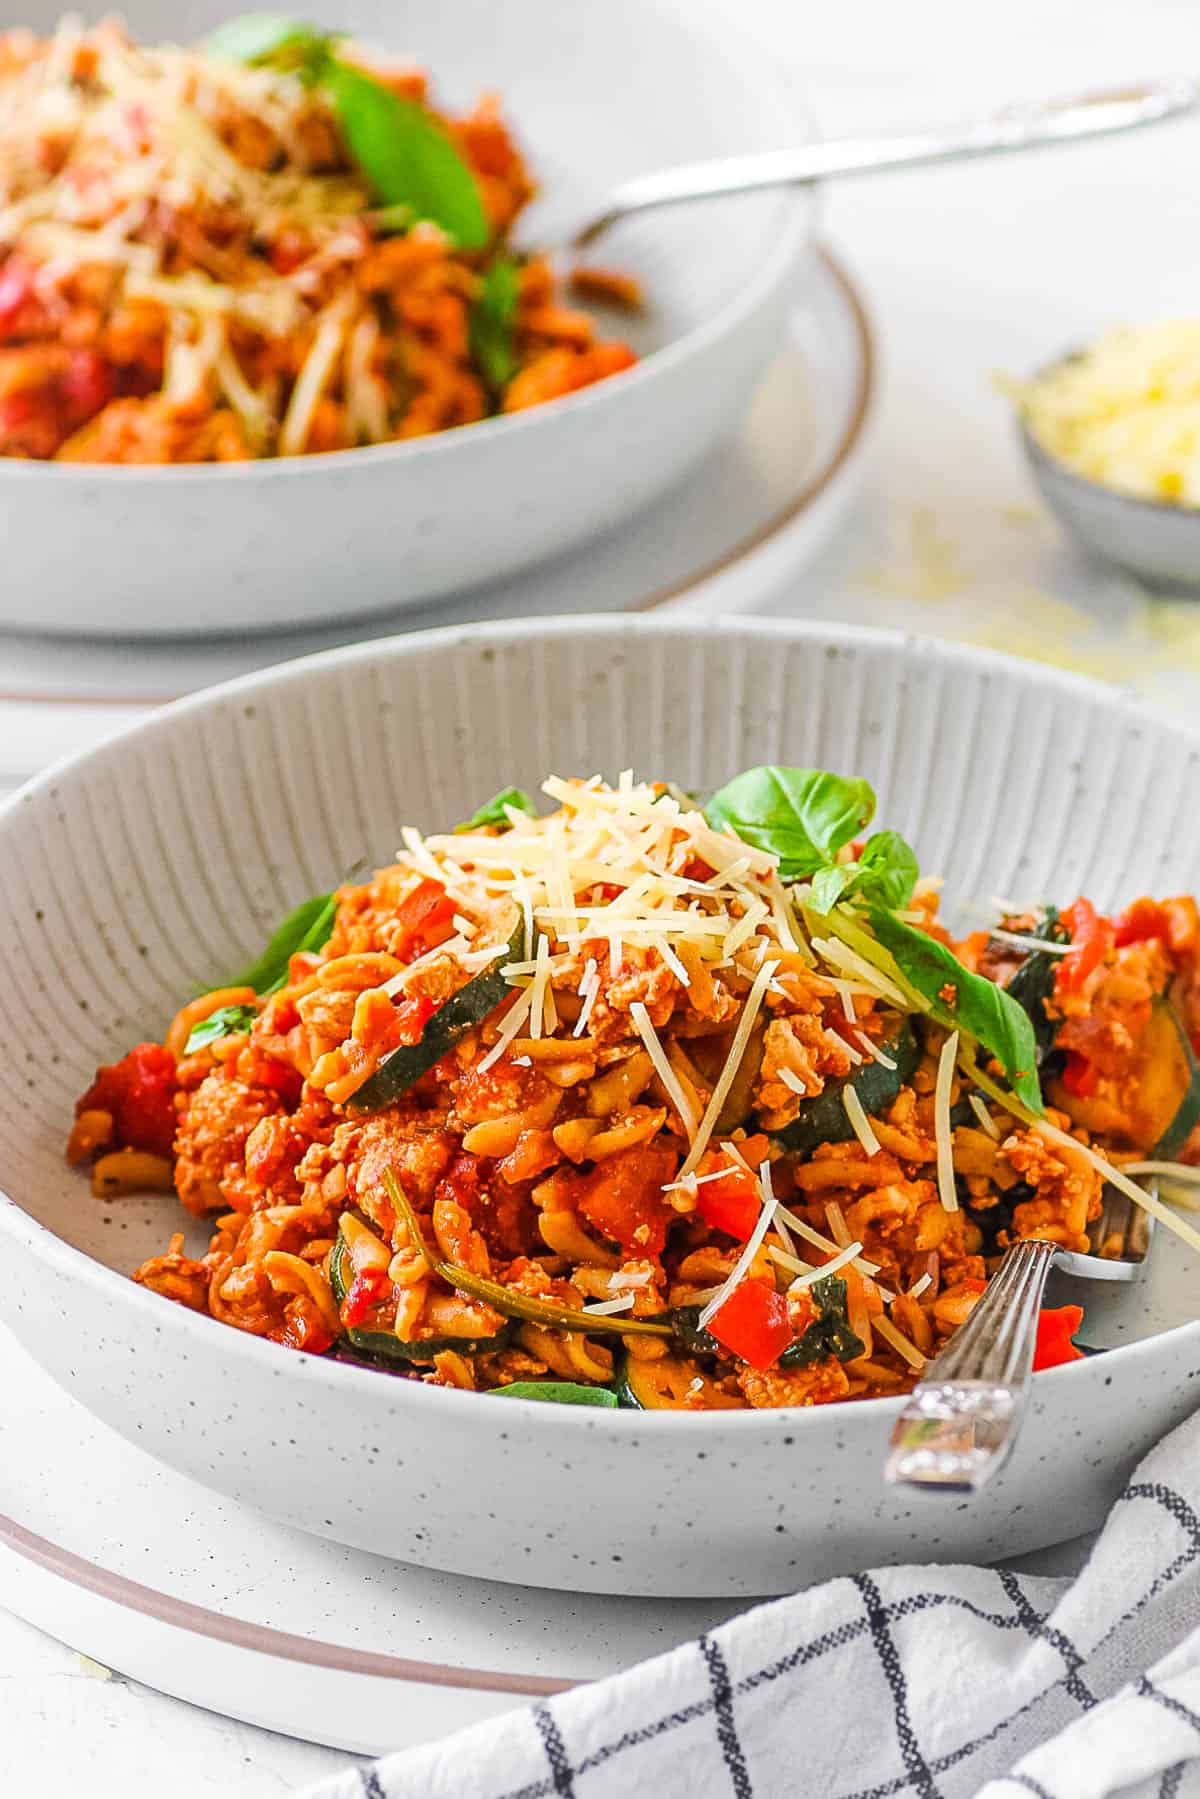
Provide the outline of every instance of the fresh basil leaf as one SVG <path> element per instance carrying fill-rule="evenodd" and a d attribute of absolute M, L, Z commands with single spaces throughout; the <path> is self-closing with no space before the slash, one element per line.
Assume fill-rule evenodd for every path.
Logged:
<path fill-rule="evenodd" d="M 1014 1093 L 1031 1110 L 1040 1114 L 1044 1110 L 1037 1071 L 1038 1055 L 1033 1026 L 1028 1015 L 1006 989 L 967 970 L 951 951 L 924 931 L 908 925 L 880 906 L 871 908 L 870 923 L 877 940 L 890 952 L 905 979 L 929 1003 L 932 1016 L 949 1028 L 958 1028 L 979 1042 L 1002 1066 Z"/>
<path fill-rule="evenodd" d="M 498 792 L 469 819 L 455 827 L 456 834 L 490 826 L 507 827 L 509 823 L 505 809 L 510 808 L 534 816 L 536 809 L 533 799 L 523 790 L 516 787 L 506 787 Z"/>
<path fill-rule="evenodd" d="M 836 853 L 872 820 L 876 806 L 874 791 L 864 779 L 841 777 L 826 771 L 766 765 L 743 772 L 715 793 L 704 808 L 709 822 L 717 829 L 728 828 L 747 843 L 779 856 L 781 876 L 786 880 L 808 877 L 834 860 Z"/>
<path fill-rule="evenodd" d="M 826 915 L 843 895 L 856 881 L 856 865 L 852 863 L 834 863 L 820 869 L 812 876 L 811 895 L 808 903 L 811 910 L 821 916 Z"/>
<path fill-rule="evenodd" d="M 865 1345 L 849 1325 L 847 1281 L 832 1274 L 812 1282 L 809 1290 L 817 1315 L 800 1338 L 787 1347 L 779 1357 L 779 1366 L 784 1369 L 803 1367 L 832 1358 L 845 1362 L 866 1353 Z"/>
<path fill-rule="evenodd" d="M 185 1045 L 184 1054 L 189 1055 L 229 1036 L 249 1032 L 258 1014 L 253 1005 L 232 1005 L 217 1009 L 193 1028 Z"/>
<path fill-rule="evenodd" d="M 616 1394 L 608 1388 L 588 1386 L 566 1381 L 520 1381 L 490 1391 L 490 1397 L 512 1397 L 565 1404 L 615 1408 L 618 1403 Z"/>
<path fill-rule="evenodd" d="M 320 71 L 320 84 L 333 103 L 350 155 L 366 177 L 378 201 L 385 206 L 409 205 L 419 218 L 437 223 L 463 249 L 480 249 L 488 243 L 489 229 L 476 179 L 443 126 L 421 104 L 398 95 L 363 71 L 331 56 Z"/>
<path fill-rule="evenodd" d="M 919 867 L 915 853 L 907 842 L 898 832 L 887 830 L 873 834 L 867 841 L 856 865 L 854 891 L 873 903 L 892 909 L 903 908 L 910 902 L 919 874 Z"/>
<path fill-rule="evenodd" d="M 284 51 L 309 53 L 329 41 L 311 25 L 287 15 L 271 12 L 253 12 L 227 21 L 208 36 L 205 47 L 210 53 L 246 64 L 254 64 L 271 60 Z"/>
<path fill-rule="evenodd" d="M 496 392 L 503 390 L 516 373 L 518 364 L 514 344 L 513 328 L 520 291 L 520 272 L 517 264 L 506 257 L 494 262 L 482 278 L 480 290 L 471 308 L 469 324 L 470 348 L 473 359 L 482 372 L 489 388 Z"/>
<path fill-rule="evenodd" d="M 336 912 L 336 896 L 331 894 L 312 898 L 301 903 L 277 928 L 261 955 L 248 967 L 219 984 L 223 986 L 248 986 L 261 996 L 266 996 L 286 985 L 290 956 L 300 953 L 316 953 L 325 946 L 331 936 Z"/>

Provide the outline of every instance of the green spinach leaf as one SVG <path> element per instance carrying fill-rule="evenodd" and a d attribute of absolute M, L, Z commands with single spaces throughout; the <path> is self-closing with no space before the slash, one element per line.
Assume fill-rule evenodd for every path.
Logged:
<path fill-rule="evenodd" d="M 286 984 L 290 957 L 299 953 L 315 953 L 324 948 L 332 933 L 336 910 L 336 895 L 318 895 L 302 903 L 278 926 L 261 955 L 245 969 L 228 977 L 221 986 L 248 986 L 261 996 L 268 996 Z"/>
<path fill-rule="evenodd" d="M 869 920 L 876 939 L 889 951 L 905 979 L 929 1004 L 931 1015 L 948 1028 L 958 1028 L 977 1041 L 1001 1063 L 1014 1093 L 1036 1114 L 1044 1111 L 1037 1071 L 1038 1057 L 1033 1026 L 1027 1013 L 1008 991 L 966 969 L 946 947 L 925 932 L 908 925 L 883 907 L 872 907 Z"/>
<path fill-rule="evenodd" d="M 713 795 L 705 809 L 708 820 L 716 829 L 728 828 L 749 844 L 779 856 L 781 877 L 792 880 L 814 875 L 833 861 L 837 852 L 863 829 L 875 814 L 876 798 L 865 779 L 841 777 L 826 771 L 765 765 L 742 772 Z"/>
<path fill-rule="evenodd" d="M 1061 1020 L 1049 1018 L 1045 1005 L 1053 994 L 1061 957 L 1031 950 L 1007 983 L 1006 992 L 1030 1016 L 1040 1064 L 1052 1048 Z M 1034 934 L 1045 941 L 1060 943 L 1068 941 L 1068 934 L 1060 924 L 1057 908 L 1047 907 Z"/>
<path fill-rule="evenodd" d="M 805 1367 L 832 1357 L 844 1362 L 865 1354 L 865 1345 L 850 1326 L 848 1318 L 848 1289 L 845 1279 L 831 1275 L 812 1282 L 809 1290 L 817 1315 L 802 1336 L 783 1351 L 779 1358 L 779 1367 L 786 1369 Z"/>
<path fill-rule="evenodd" d="M 189 1055 L 229 1036 L 249 1032 L 257 1016 L 257 1009 L 251 1005 L 232 1005 L 217 1009 L 193 1028 L 185 1045 L 184 1054 Z"/>
<path fill-rule="evenodd" d="M 520 272 L 517 264 L 508 258 L 498 258 L 483 276 L 480 291 L 471 308 L 469 325 L 470 347 L 474 361 L 482 370 L 488 387 L 497 393 L 503 390 L 517 371 L 513 329 L 520 289 Z"/>
<path fill-rule="evenodd" d="M 510 786 L 502 789 L 476 811 L 470 819 L 455 827 L 456 834 L 491 826 L 506 828 L 509 823 L 505 809 L 510 808 L 534 817 L 536 810 L 535 804 L 528 793 L 519 788 Z"/>
<path fill-rule="evenodd" d="M 384 206 L 410 205 L 418 217 L 436 223 L 465 250 L 480 249 L 488 242 L 489 228 L 476 179 L 443 126 L 421 104 L 396 94 L 365 72 L 332 57 L 319 73 L 319 82 L 332 101 L 350 154 L 366 177 L 377 200 Z"/>
<path fill-rule="evenodd" d="M 618 1404 L 617 1395 L 608 1388 L 591 1386 L 565 1381 L 519 1381 L 490 1391 L 490 1397 L 511 1397 L 575 1405 L 615 1408 Z"/>

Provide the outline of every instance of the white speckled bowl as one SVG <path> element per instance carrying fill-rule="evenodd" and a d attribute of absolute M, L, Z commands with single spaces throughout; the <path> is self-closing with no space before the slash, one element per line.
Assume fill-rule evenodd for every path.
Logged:
<path fill-rule="evenodd" d="M 0 460 L 0 523 L 4 544 L 0 625 L 42 632 L 169 635 L 256 630 L 390 611 L 503 577 L 620 524 L 686 475 L 738 421 L 779 342 L 804 271 L 812 191 L 798 189 L 711 202 L 629 222 L 598 253 L 642 275 L 651 304 L 645 320 L 606 319 L 608 335 L 630 336 L 645 359 L 632 371 L 540 408 L 422 439 L 312 457 L 200 467 L 120 468 Z M 625 177 L 702 157 L 779 148 L 805 140 L 811 130 L 772 57 L 706 0 L 691 0 L 686 9 L 654 0 L 322 0 L 320 22 L 429 67 L 446 105 L 465 110 L 485 91 L 496 91 L 556 215 L 572 216 Z M 239 8 L 234 0 L 130 0 L 120 10 L 145 40 L 194 42 Z M 62 0 L 22 0 L 14 19 L 52 31 Z"/>
<path fill-rule="evenodd" d="M 1200 842 L 1193 824 L 1200 741 L 1103 687 L 982 652 L 825 625 L 577 618 L 435 632 L 325 655 L 240 681 L 185 702 L 29 786 L 0 813 L 0 937 L 10 952 L 0 995 L 0 1164 L 3 1315 L 37 1359 L 102 1418 L 165 1461 L 284 1520 L 348 1543 L 434 1567 L 550 1586 L 637 1593 L 759 1595 L 874 1561 L 1015 1555 L 1096 1524 L 1134 1460 L 1200 1398 L 1197 1265 L 1160 1229 L 1146 1280 L 1093 1306 L 1087 1336 L 1115 1351 L 1038 1377 L 1025 1433 L 1008 1468 L 979 1499 L 885 1490 L 879 1468 L 896 1402 L 689 1417 L 498 1402 L 290 1353 L 168 1304 L 123 1277 L 179 1224 L 171 1200 L 98 1202 L 61 1156 L 73 1103 L 98 1061 L 161 1029 L 190 985 L 242 960 L 282 911 L 365 857 L 387 858 L 403 821 L 444 826 L 507 779 L 535 788 L 546 770 L 662 773 L 701 790 L 758 760 L 818 763 L 872 778 L 886 819 L 906 832 L 957 894 L 1073 895 L 1083 888 L 1099 902 L 1200 886 Z"/>

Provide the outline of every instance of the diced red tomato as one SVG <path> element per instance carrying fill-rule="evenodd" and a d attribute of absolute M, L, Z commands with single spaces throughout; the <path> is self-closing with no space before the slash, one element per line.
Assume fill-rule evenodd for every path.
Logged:
<path fill-rule="evenodd" d="M 160 1044 L 147 1042 L 137 1045 L 117 1063 L 100 1067 L 93 1085 L 77 1104 L 77 1114 L 86 1110 L 104 1110 L 115 1120 L 112 1147 L 130 1147 L 166 1157 L 171 1156 L 176 1124 L 174 1097 L 176 1085 L 176 1061 L 172 1053 Z"/>
<path fill-rule="evenodd" d="M 747 1279 L 740 1284 L 709 1321 L 707 1328 L 712 1335 L 736 1356 L 758 1370 L 770 1368 L 795 1335 L 786 1297 L 762 1281 Z"/>
<path fill-rule="evenodd" d="M 420 1040 L 425 1024 L 437 1008 L 432 1000 L 422 995 L 413 995 L 396 1008 L 395 1039 L 397 1045 L 412 1045 Z"/>
<path fill-rule="evenodd" d="M 22 309 L 33 296 L 33 269 L 16 256 L 10 256 L 0 270 L 0 332 L 11 326 Z"/>
<path fill-rule="evenodd" d="M 114 391 L 112 371 L 104 359 L 88 348 L 74 351 L 61 380 L 61 391 L 66 413 L 72 425 L 81 424 L 95 415 L 112 399 Z"/>
<path fill-rule="evenodd" d="M 564 1186 L 570 1201 L 589 1224 L 627 1251 L 648 1255 L 660 1254 L 665 1244 L 667 1228 L 676 1216 L 664 1199 L 663 1186 L 674 1178 L 679 1162 L 674 1150 L 653 1142 L 621 1150 L 601 1161 L 590 1174 L 568 1177 Z"/>
<path fill-rule="evenodd" d="M 1113 928 L 1109 920 L 1097 914 L 1091 902 L 1085 898 L 1079 898 L 1061 914 L 1061 921 L 1071 936 L 1071 949 L 1062 957 L 1056 981 L 1056 989 L 1061 992 L 1077 992 L 1104 959 L 1113 943 Z"/>
<path fill-rule="evenodd" d="M 1168 929 L 1163 907 L 1157 902 L 1145 896 L 1136 900 L 1114 920 L 1114 934 L 1116 947 L 1122 947 L 1139 942 L 1165 938 Z"/>
<path fill-rule="evenodd" d="M 381 1269 L 369 1269 L 356 1274 L 342 1304 L 340 1314 L 343 1322 L 348 1329 L 360 1325 L 388 1284 L 387 1273 Z"/>
<path fill-rule="evenodd" d="M 1081 1359 L 1084 1354 L 1072 1340 L 1082 1323 L 1083 1311 L 1081 1307 L 1068 1305 L 1058 1308 L 1042 1308 L 1039 1318 L 1033 1367 L 1035 1372 Z"/>
<path fill-rule="evenodd" d="M 1069 1093 L 1078 1098 L 1087 1098 L 1095 1094 L 1099 1083 L 1097 1067 L 1084 1056 L 1074 1051 L 1068 1051 L 1062 1078 L 1063 1085 Z"/>
<path fill-rule="evenodd" d="M 762 1202 L 757 1179 L 747 1170 L 722 1155 L 703 1158 L 698 1172 L 702 1175 L 722 1170 L 718 1178 L 702 1180 L 696 1194 L 698 1215 L 709 1225 L 742 1242 L 749 1238 L 760 1215 Z"/>
<path fill-rule="evenodd" d="M 402 931 L 395 944 L 394 953 L 406 960 L 413 960 L 445 941 L 453 934 L 451 922 L 455 911 L 455 903 L 449 897 L 440 883 L 430 880 L 422 880 L 399 905 L 397 915 Z"/>
<path fill-rule="evenodd" d="M 273 1057 L 264 1054 L 252 1044 L 247 1044 L 238 1054 L 235 1066 L 237 1077 L 249 1085 L 268 1089 L 277 1094 L 289 1109 L 294 1109 L 299 1103 L 304 1079 L 296 1068 Z"/>

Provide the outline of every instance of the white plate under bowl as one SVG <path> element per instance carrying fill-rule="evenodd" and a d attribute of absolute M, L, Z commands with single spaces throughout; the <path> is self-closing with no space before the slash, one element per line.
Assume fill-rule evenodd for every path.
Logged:
<path fill-rule="evenodd" d="M 668 605 L 715 611 L 750 610 L 768 600 L 822 549 L 854 500 L 867 459 L 875 379 L 875 354 L 870 321 L 854 281 L 828 249 L 816 246 L 784 339 L 735 435 L 714 450 L 686 482 L 627 525 L 544 566 L 419 610 L 394 612 L 365 624 L 207 640 L 115 641 L 0 633 L 0 798 L 59 756 L 97 744 L 169 699 L 276 661 L 410 628 L 558 612 L 652 610 Z"/>
<path fill-rule="evenodd" d="M 565 1594 L 440 1574 L 340 1546 L 265 1519 L 162 1465 L 100 1424 L 41 1371 L 0 1325 L 0 1438 L 21 1443 L 21 1454 L 0 1458 L 0 1604 L 98 1662 L 174 1696 L 306 1741 L 378 1755 L 424 1742 L 578 1682 L 605 1677 L 708 1631 L 741 1609 L 741 1602 Z M 1070 1574 L 1082 1564 L 1082 1546 L 1073 1545 L 1027 1571 Z"/>
<path fill-rule="evenodd" d="M 506 779 L 535 790 L 547 770 L 662 773 L 703 792 L 751 762 L 784 761 L 863 773 L 879 788 L 882 818 L 905 832 L 954 894 L 1091 895 L 1104 906 L 1143 891 L 1194 891 L 1200 882 L 1200 840 L 1192 828 L 1200 739 L 1105 687 L 977 650 L 831 625 L 661 617 L 533 621 L 432 632 L 312 658 L 188 700 L 31 785 L 0 811 L 0 934 L 12 961 L 0 994 L 0 1169 L 0 1311 L 36 1359 L 99 1416 L 175 1467 L 290 1524 L 408 1562 L 528 1584 L 609 1592 L 756 1595 L 871 1562 L 1013 1555 L 1097 1523 L 1134 1462 L 1200 1395 L 1200 1325 L 1194 1322 L 1195 1263 L 1160 1229 L 1146 1277 L 1099 1324 L 1115 1352 L 1038 1376 L 1021 1441 L 1007 1468 L 973 1500 L 885 1490 L 879 1460 L 898 1401 L 703 1415 L 565 1409 L 429 1387 L 282 1350 L 164 1301 L 124 1277 L 180 1222 L 170 1199 L 96 1203 L 61 1153 L 72 1104 L 95 1068 L 142 1034 L 159 1035 L 183 993 L 243 960 L 287 907 L 395 845 L 401 821 L 444 827 Z"/>
<path fill-rule="evenodd" d="M 646 355 L 635 369 L 549 405 L 429 437 L 340 453 L 222 465 L 128 468 L 0 460 L 0 526 L 5 544 L 0 623 L 51 632 L 171 635 L 267 628 L 376 614 L 452 592 L 534 563 L 626 520 L 683 477 L 738 420 L 781 339 L 814 202 L 808 189 L 713 201 L 628 222 L 605 246 L 605 255 L 642 276 L 652 305 L 634 336 Z M 495 90 L 557 209 L 589 202 L 596 188 L 670 163 L 796 144 L 810 131 L 771 54 L 705 0 L 681 11 L 661 0 L 400 0 L 328 0 L 321 21 L 431 68 L 437 92 L 453 110 Z M 123 10 L 143 40 L 197 41 L 230 14 L 230 0 L 132 0 Z M 24 0 L 22 22 L 46 32 L 60 14 L 59 0 Z"/>

